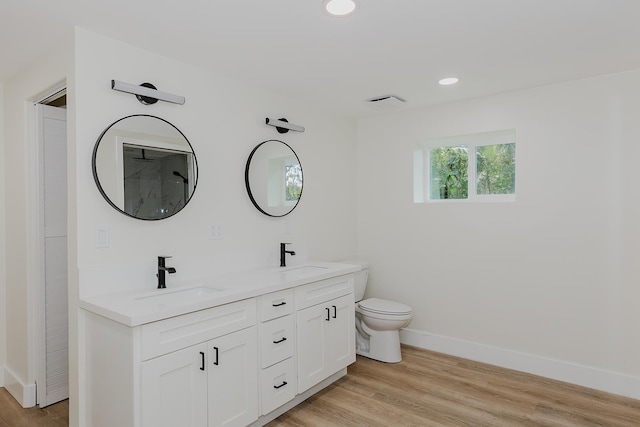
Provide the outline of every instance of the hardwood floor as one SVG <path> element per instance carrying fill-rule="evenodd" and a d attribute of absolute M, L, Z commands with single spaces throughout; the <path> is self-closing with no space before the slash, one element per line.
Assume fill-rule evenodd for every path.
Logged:
<path fill-rule="evenodd" d="M 360 357 L 348 370 L 348 375 L 270 423 L 268 427 L 303 426 L 341 426 L 595 426 L 640 426 L 640 401 L 535 376 L 410 347 L 403 346 L 403 362 L 396 364 L 387 364 Z"/>
<path fill-rule="evenodd" d="M 396 364 L 387 364 L 360 357 L 348 370 L 348 375 L 270 423 L 269 427 L 302 426 L 306 427 L 393 426 L 585 426 L 640 426 L 640 401 L 535 376 L 410 347 L 403 346 L 403 362 Z M 42 409 L 36 408 L 22 409 L 4 388 L 0 388 L 0 427 L 62 427 L 68 425 L 68 401 Z"/>
<path fill-rule="evenodd" d="M 13 398 L 5 388 L 0 388 L 0 427 L 65 427 L 69 426 L 68 405 L 68 400 L 41 409 L 36 407 L 26 409 L 21 407 L 19 403 Z"/>

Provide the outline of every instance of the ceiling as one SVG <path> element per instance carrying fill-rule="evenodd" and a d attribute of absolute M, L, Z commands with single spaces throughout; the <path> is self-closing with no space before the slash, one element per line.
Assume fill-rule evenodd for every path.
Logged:
<path fill-rule="evenodd" d="M 640 0 L 361 0 L 357 13 L 347 18 L 332 18 L 322 12 L 322 0 L 46 0 L 0 0 L 0 82 L 12 76 L 72 30 L 76 25 L 200 67 L 331 109 L 342 115 L 361 117 L 380 113 L 364 101 L 370 98 L 392 94 L 407 99 L 406 103 L 392 111 L 411 109 L 496 93 L 632 69 L 640 67 Z M 437 84 L 440 77 L 460 77 L 458 85 L 444 87 Z"/>

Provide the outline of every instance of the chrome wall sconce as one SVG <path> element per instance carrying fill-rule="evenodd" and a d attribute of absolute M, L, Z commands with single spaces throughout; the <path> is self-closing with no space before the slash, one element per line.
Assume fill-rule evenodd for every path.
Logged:
<path fill-rule="evenodd" d="M 136 95 L 137 100 L 145 105 L 155 104 L 159 100 L 182 105 L 185 103 L 185 97 L 164 92 L 158 91 L 154 85 L 150 83 L 143 83 L 140 85 L 135 85 L 114 80 L 111 80 L 111 89 Z"/>
<path fill-rule="evenodd" d="M 277 131 L 282 134 L 286 133 L 290 130 L 298 132 L 304 132 L 305 128 L 302 126 L 296 125 L 288 122 L 287 118 L 274 119 L 266 118 L 266 124 L 272 126 L 276 127 Z"/>

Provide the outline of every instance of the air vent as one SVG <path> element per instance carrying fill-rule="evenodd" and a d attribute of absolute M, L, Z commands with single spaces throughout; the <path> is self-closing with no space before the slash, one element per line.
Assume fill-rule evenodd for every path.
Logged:
<path fill-rule="evenodd" d="M 381 96 L 373 98 L 367 100 L 367 103 L 373 108 L 379 110 L 386 110 L 401 106 L 407 101 L 397 96 L 393 95 L 388 95 L 386 96 Z"/>

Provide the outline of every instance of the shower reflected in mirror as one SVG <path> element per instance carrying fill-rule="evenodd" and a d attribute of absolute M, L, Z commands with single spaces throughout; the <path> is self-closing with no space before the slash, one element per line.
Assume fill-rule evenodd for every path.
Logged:
<path fill-rule="evenodd" d="M 183 133 L 170 123 L 157 117 L 145 115 L 133 115 L 116 121 L 105 130 L 98 139 L 94 151 L 92 164 L 95 181 L 102 195 L 109 204 L 119 211 L 131 217 L 146 220 L 157 220 L 167 218 L 181 211 L 193 196 L 197 180 L 197 161 L 191 145 Z"/>

